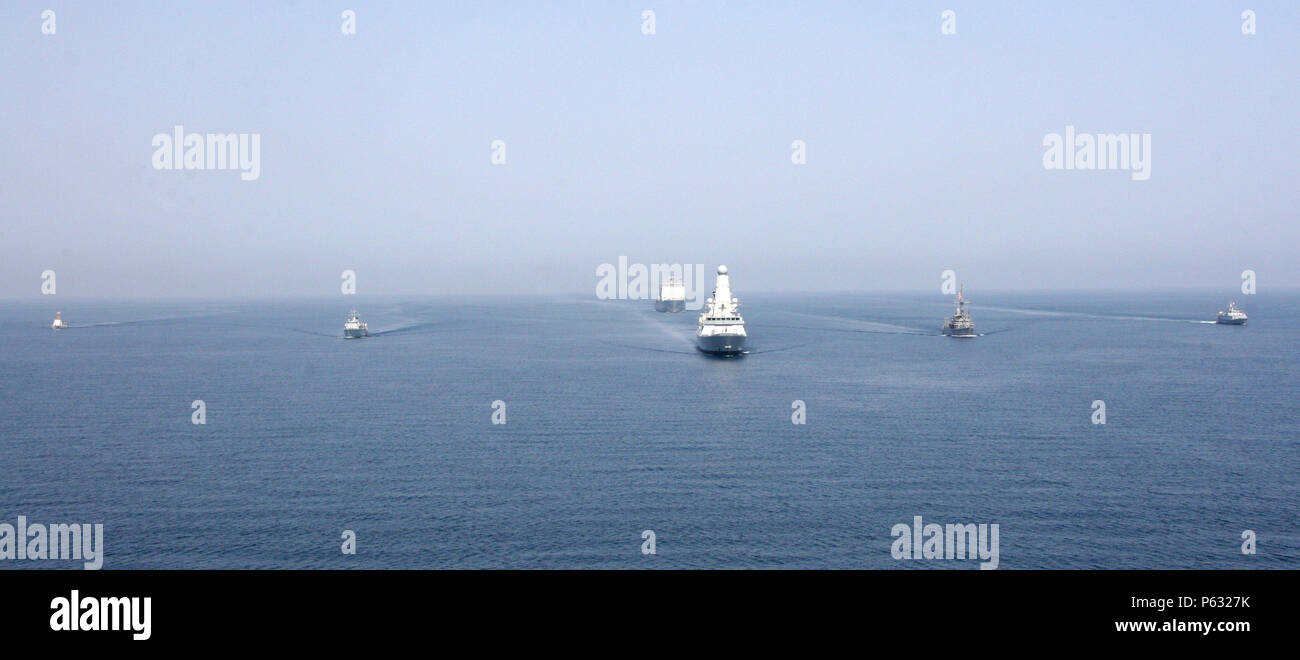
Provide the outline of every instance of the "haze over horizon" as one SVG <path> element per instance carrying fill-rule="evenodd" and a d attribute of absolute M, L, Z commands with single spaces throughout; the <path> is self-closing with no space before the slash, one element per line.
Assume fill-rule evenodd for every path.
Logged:
<path fill-rule="evenodd" d="M 1290 253 L 1299 242 L 1300 4 L 1280 2 L 1094 3 L 1065 8 L 1034 3 L 923 2 L 902 6 L 831 2 L 781 6 L 675 2 L 388 5 L 349 1 L 341 4 L 111 5 L 14 1 L 0 8 L 5 75 L 0 76 L 0 242 L 0 299 L 39 299 L 43 271 L 55 270 L 60 298 L 261 298 L 338 295 L 342 270 L 354 270 L 360 295 L 591 293 L 603 262 L 729 265 L 737 292 L 938 290 L 942 271 L 952 269 L 969 290 L 1237 289 L 1243 269 L 1257 272 L 1260 292 L 1300 287 L 1300 264 Z M 260 176 L 247 182 L 236 171 L 155 170 L 153 137 L 178 127 L 199 134 L 260 134 Z M 1044 137 L 1069 128 L 1088 134 L 1151 134 L 1150 179 L 1134 180 L 1129 171 L 1047 170 Z M 956 34 L 941 34 L 941 11 L 955 11 Z M 42 34 L 42 11 L 57 12 L 57 32 Z M 1257 34 L 1243 35 L 1241 11 L 1257 15 Z M 339 30 L 345 8 L 356 13 L 356 34 Z M 806 143 L 806 165 L 791 162 L 795 140 Z M 655 11 L 655 34 L 642 34 L 644 9 Z M 505 141 L 506 164 L 491 163 L 495 140 Z"/>

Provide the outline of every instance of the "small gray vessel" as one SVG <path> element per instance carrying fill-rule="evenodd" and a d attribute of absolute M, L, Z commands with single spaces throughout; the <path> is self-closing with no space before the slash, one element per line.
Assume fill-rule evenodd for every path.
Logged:
<path fill-rule="evenodd" d="M 956 313 L 945 321 L 942 331 L 943 335 L 962 338 L 972 338 L 977 336 L 974 323 L 966 308 L 967 303 L 964 298 L 962 289 L 959 289 L 958 296 L 956 300 Z"/>

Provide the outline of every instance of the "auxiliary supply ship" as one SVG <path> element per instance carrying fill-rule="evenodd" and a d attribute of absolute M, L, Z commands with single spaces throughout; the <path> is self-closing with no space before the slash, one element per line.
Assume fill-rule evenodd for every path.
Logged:
<path fill-rule="evenodd" d="M 661 282 L 658 299 L 655 304 L 656 312 L 677 313 L 685 310 L 685 287 L 680 278 L 675 274 L 671 274 L 666 282 Z"/>
<path fill-rule="evenodd" d="M 717 278 L 713 296 L 707 300 L 704 311 L 699 318 L 699 324 L 697 332 L 697 349 L 707 354 L 730 356 L 743 354 L 747 336 L 743 319 L 738 312 L 738 298 L 733 298 L 726 266 L 721 264 L 717 270 Z"/>

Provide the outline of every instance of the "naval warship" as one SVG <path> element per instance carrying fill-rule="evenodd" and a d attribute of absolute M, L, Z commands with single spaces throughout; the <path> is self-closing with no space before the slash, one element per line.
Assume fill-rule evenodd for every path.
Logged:
<path fill-rule="evenodd" d="M 358 313 L 352 309 L 344 325 L 344 337 L 347 339 L 362 338 L 368 336 L 367 324 L 359 319 Z"/>
<path fill-rule="evenodd" d="M 69 327 L 67 323 L 63 320 L 61 316 L 61 312 L 56 312 L 56 317 L 52 323 L 51 327 L 55 330 L 65 329 Z"/>
<path fill-rule="evenodd" d="M 1218 312 L 1216 323 L 1220 324 L 1239 325 L 1245 325 L 1248 318 L 1246 314 L 1237 307 L 1235 301 L 1231 301 L 1227 310 Z"/>
<path fill-rule="evenodd" d="M 697 332 L 697 349 L 708 354 L 729 356 L 742 355 L 747 337 L 743 320 L 738 311 L 738 299 L 732 297 L 726 265 L 720 265 L 717 270 L 717 277 L 713 296 L 706 301 L 704 313 L 699 317 L 699 324 Z"/>
<path fill-rule="evenodd" d="M 942 335 L 965 338 L 976 337 L 973 320 L 965 308 L 967 304 L 963 296 L 963 291 L 959 288 L 958 296 L 956 300 L 956 313 L 945 321 L 942 331 Z"/>
<path fill-rule="evenodd" d="M 684 311 L 685 307 L 685 287 L 680 278 L 675 273 L 670 275 L 668 280 L 661 283 L 658 298 L 655 304 L 655 308 L 657 312 L 676 313 Z"/>

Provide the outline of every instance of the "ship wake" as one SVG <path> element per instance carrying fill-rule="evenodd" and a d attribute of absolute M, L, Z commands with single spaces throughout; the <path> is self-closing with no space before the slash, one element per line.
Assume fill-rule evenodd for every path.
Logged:
<path fill-rule="evenodd" d="M 775 325 L 765 324 L 763 327 L 802 330 L 823 331 L 868 334 L 906 335 L 927 336 L 939 334 L 910 328 L 895 330 L 885 330 L 841 328 Z M 893 326 L 901 328 L 903 326 Z"/>
<path fill-rule="evenodd" d="M 138 319 L 118 321 L 110 321 L 82 324 L 69 324 L 64 329 L 84 329 L 102 327 L 119 327 L 158 324 L 208 317 L 228 315 L 235 313 L 230 311 L 210 312 L 196 314 Z"/>
<path fill-rule="evenodd" d="M 784 310 L 778 310 L 782 313 L 793 315 L 830 320 L 843 323 L 854 324 L 867 327 L 847 330 L 848 331 L 889 334 L 931 334 L 929 331 L 913 327 L 840 316 L 807 313 Z M 818 329 L 834 329 L 832 328 L 814 328 Z"/>
<path fill-rule="evenodd" d="M 689 355 L 694 355 L 694 351 L 677 350 L 656 348 L 644 346 L 640 346 L 603 341 L 599 342 L 607 345 L 644 351 Z"/>
<path fill-rule="evenodd" d="M 984 310 L 1005 312 L 1033 316 L 1055 318 L 1062 318 L 1133 321 L 1169 322 L 1198 324 L 1203 323 L 1215 323 L 1211 321 L 1205 321 L 1194 319 L 1186 319 L 1132 315 L 1119 315 L 1035 309 L 1013 308 L 982 305 L 980 309 Z"/>
<path fill-rule="evenodd" d="M 289 331 L 297 333 L 328 338 L 340 338 L 339 335 L 330 334 L 314 331 L 295 328 L 287 328 Z"/>
<path fill-rule="evenodd" d="M 425 334 L 431 332 L 431 328 L 441 325 L 441 322 L 435 321 L 419 322 L 405 324 L 369 332 L 369 337 L 388 336 L 402 334 Z"/>
<path fill-rule="evenodd" d="M 805 347 L 810 345 L 810 343 L 804 343 L 795 345 L 778 348 L 768 349 L 760 349 L 756 350 L 752 349 L 744 351 L 744 355 L 753 355 L 769 353 L 774 353 L 787 351 Z"/>

